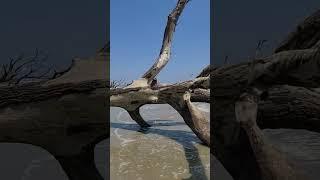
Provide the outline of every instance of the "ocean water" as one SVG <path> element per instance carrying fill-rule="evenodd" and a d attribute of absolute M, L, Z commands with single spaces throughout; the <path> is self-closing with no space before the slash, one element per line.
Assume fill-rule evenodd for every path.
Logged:
<path fill-rule="evenodd" d="M 201 142 L 186 125 L 181 117 L 173 108 L 168 105 L 145 105 L 140 110 L 143 117 L 153 127 L 146 129 L 142 129 L 132 120 L 127 112 L 120 108 L 111 108 L 111 118 L 110 161 L 111 165 L 110 172 L 110 179 L 115 180 L 147 180 L 151 179 L 168 180 L 181 179 L 210 180 L 210 151 L 208 147 L 204 146 Z M 199 103 L 198 106 L 206 115 L 209 119 L 209 104 Z"/>
<path fill-rule="evenodd" d="M 161 180 L 188 179 L 202 179 L 209 180 L 210 176 L 209 170 L 211 165 L 214 170 L 214 179 L 219 180 L 232 180 L 232 178 L 219 162 L 212 156 L 214 163 L 210 165 L 209 156 L 209 148 L 203 145 L 185 124 L 181 117 L 169 105 L 150 105 L 142 107 L 141 112 L 143 116 L 152 127 L 148 129 L 141 129 L 129 116 L 122 108 L 111 107 L 111 138 L 98 143 L 95 149 L 95 161 L 98 169 L 106 180 L 106 169 L 108 144 L 110 143 L 110 161 L 111 169 L 110 176 L 112 180 L 142 180 L 157 179 Z M 0 143 L 0 180 L 69 180 L 58 163 L 49 153 L 39 147 L 23 144 L 14 144 Z M 320 176 L 320 134 L 304 130 L 292 130 L 284 129 L 272 130 L 268 129 L 264 131 L 270 141 L 279 148 L 307 174 L 309 175 L 310 180 L 318 180 Z M 209 118 L 209 104 L 198 104 L 198 105 Z"/>

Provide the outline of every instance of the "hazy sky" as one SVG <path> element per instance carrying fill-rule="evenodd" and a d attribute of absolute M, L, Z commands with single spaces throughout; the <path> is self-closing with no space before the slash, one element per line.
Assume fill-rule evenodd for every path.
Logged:
<path fill-rule="evenodd" d="M 129 81 L 140 77 L 155 61 L 160 51 L 164 31 L 168 15 L 175 6 L 177 1 L 173 0 L 111 0 L 110 28 L 111 50 L 111 79 L 123 79 Z M 179 20 L 174 36 L 171 60 L 159 75 L 160 82 L 174 82 L 180 80 L 190 79 L 199 73 L 204 67 L 210 63 L 210 11 L 209 0 L 193 0 L 188 4 Z"/>
<path fill-rule="evenodd" d="M 214 64 L 221 64 L 224 60 L 224 58 L 227 54 L 230 58 L 228 59 L 233 63 L 246 60 L 248 56 L 254 55 L 256 45 L 259 40 L 265 39 L 269 41 L 265 47 L 265 52 L 271 52 L 273 48 L 275 48 L 286 36 L 290 32 L 296 27 L 297 23 L 301 22 L 304 18 L 320 8 L 320 0 L 267 0 L 263 1 L 249 0 L 233 1 L 235 0 L 214 0 L 212 9 L 213 13 L 213 28 L 214 32 L 212 33 L 213 41 L 213 46 L 211 51 L 213 56 L 212 60 Z"/>
<path fill-rule="evenodd" d="M 109 29 L 107 19 L 109 8 L 106 0 L 28 0 L 24 1 L 18 0 L 2 0 L 0 8 L 0 20 L 1 24 L 0 33 L 0 63 L 7 61 L 10 56 L 14 56 L 22 52 L 30 54 L 37 48 L 48 51 L 50 64 L 60 65 L 68 65 L 71 61 L 72 57 L 77 56 L 84 57 L 94 55 L 95 51 L 103 46 L 104 42 L 108 39 L 107 35 Z"/>

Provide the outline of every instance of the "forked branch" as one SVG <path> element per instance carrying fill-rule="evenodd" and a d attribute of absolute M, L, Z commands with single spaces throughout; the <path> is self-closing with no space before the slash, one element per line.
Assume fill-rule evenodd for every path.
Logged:
<path fill-rule="evenodd" d="M 130 87 L 143 86 L 147 86 L 151 84 L 152 80 L 156 77 L 169 61 L 171 52 L 171 47 L 173 35 L 175 31 L 176 26 L 180 16 L 189 0 L 178 0 L 176 7 L 171 12 L 168 17 L 166 26 L 163 38 L 162 45 L 159 56 L 158 57 L 155 62 L 149 70 L 148 69 L 144 75 L 143 75 L 141 80 L 138 80 L 134 81 Z"/>
<path fill-rule="evenodd" d="M 179 0 L 176 6 L 168 17 L 167 25 L 166 26 L 159 56 L 151 68 L 143 75 L 141 79 L 136 80 L 131 84 L 123 88 L 119 88 L 111 89 L 110 105 L 121 107 L 128 111 L 133 120 L 135 120 L 140 126 L 145 127 L 149 126 L 143 119 L 139 113 L 139 108 L 145 104 L 169 104 L 181 115 L 186 123 L 192 130 L 206 145 L 210 145 L 210 130 L 209 120 L 204 118 L 201 111 L 197 107 L 192 104 L 191 100 L 209 102 L 210 98 L 209 82 L 211 78 L 207 75 L 202 77 L 197 77 L 196 79 L 179 83 L 163 86 L 159 85 L 155 78 L 168 62 L 170 57 L 172 38 L 179 18 L 188 1 L 189 0 Z M 186 98 L 186 93 L 187 91 L 188 98 Z M 204 72 L 208 71 L 206 68 Z"/>

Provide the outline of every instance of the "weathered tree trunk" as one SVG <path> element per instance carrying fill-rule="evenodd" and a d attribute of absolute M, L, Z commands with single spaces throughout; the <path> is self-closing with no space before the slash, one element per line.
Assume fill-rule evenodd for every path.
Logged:
<path fill-rule="evenodd" d="M 235 180 L 256 180 L 263 179 L 259 163 L 254 155 L 249 139 L 243 128 L 236 122 L 234 105 L 242 93 L 246 91 L 249 87 L 256 87 L 265 91 L 268 97 L 265 101 L 258 102 L 258 116 L 257 123 L 260 128 L 281 128 L 304 129 L 317 132 L 320 132 L 320 94 L 318 89 L 320 86 L 320 52 L 316 45 L 320 39 L 318 35 L 320 31 L 319 20 L 319 11 L 299 25 L 297 32 L 292 33 L 282 45 L 276 50 L 276 54 L 266 58 L 253 61 L 254 66 L 249 62 L 215 68 L 211 70 L 213 92 L 214 99 L 212 112 L 213 116 L 211 127 L 213 130 L 211 147 L 215 155 L 222 163 Z"/>
<path fill-rule="evenodd" d="M 209 145 L 210 143 L 209 131 L 209 121 L 205 119 L 205 122 L 200 124 L 204 127 L 196 129 L 194 124 L 197 124 L 200 119 L 196 119 L 192 118 L 192 112 L 196 112 L 198 110 L 190 110 L 186 103 L 183 99 L 183 95 L 190 89 L 194 89 L 194 91 L 191 95 L 191 100 L 194 99 L 200 100 L 204 98 L 207 102 L 209 98 L 210 100 L 208 91 L 203 89 L 208 89 L 209 81 L 209 77 L 201 77 L 194 80 L 184 82 L 176 84 L 165 86 L 161 86 L 155 89 L 145 88 L 131 88 L 123 89 L 121 88 L 111 89 L 110 105 L 124 108 L 129 112 L 131 116 L 137 123 L 143 127 L 149 126 L 145 122 L 140 115 L 138 116 L 137 111 L 142 105 L 147 104 L 168 104 L 177 110 L 177 111 L 183 118 L 186 123 L 205 144 Z"/>
<path fill-rule="evenodd" d="M 214 94 L 213 113 L 213 122 L 211 127 L 213 130 L 213 143 L 211 147 L 216 157 L 221 161 L 224 166 L 235 179 L 260 179 L 260 173 L 246 134 L 235 120 L 234 105 L 239 96 L 246 88 L 249 73 L 250 63 L 245 63 L 218 69 L 213 72 L 213 90 Z M 317 132 L 320 132 L 320 95 L 319 90 L 315 89 L 286 85 L 275 85 L 268 88 L 268 99 L 259 103 L 258 118 L 258 124 L 260 128 L 281 128 L 304 129 Z M 314 79 L 315 83 L 319 79 Z"/>
<path fill-rule="evenodd" d="M 140 79 L 133 81 L 133 83 L 123 88 L 111 89 L 110 105 L 121 107 L 128 111 L 130 115 L 140 126 L 145 127 L 149 126 L 143 119 L 139 113 L 139 108 L 145 104 L 169 104 L 181 115 L 186 123 L 191 129 L 206 145 L 210 145 L 210 135 L 209 120 L 202 118 L 200 111 L 196 107 L 186 105 L 192 103 L 191 101 L 187 103 L 183 98 L 183 96 L 187 91 L 191 91 L 191 100 L 209 102 L 210 91 L 209 90 L 209 75 L 205 76 L 200 76 L 196 79 L 166 86 L 160 86 L 157 84 L 153 84 L 155 78 L 168 62 L 170 57 L 171 47 L 172 40 L 176 25 L 180 16 L 189 0 L 178 0 L 176 6 L 168 17 L 167 25 L 166 26 L 159 56 L 154 64 Z"/>
<path fill-rule="evenodd" d="M 258 164 L 262 179 L 267 180 L 304 180 L 307 178 L 302 175 L 300 171 L 288 158 L 285 153 L 281 152 L 278 148 L 272 145 L 268 140 L 261 129 L 258 126 L 256 121 L 257 119 L 258 103 L 260 98 L 258 93 L 252 92 L 250 93 L 243 93 L 238 100 L 235 105 L 235 112 L 237 121 L 240 125 L 245 131 L 247 136 L 248 136 L 251 147 L 254 153 L 254 156 Z"/>
<path fill-rule="evenodd" d="M 106 69 L 108 65 L 107 59 L 100 56 L 85 60 L 75 60 L 71 69 L 63 75 L 55 79 L 46 82 L 30 83 L 17 86 L 4 86 L 0 87 L 0 142 L 19 143 L 31 144 L 43 148 L 53 155 L 59 162 L 66 173 L 70 180 L 101 180 L 102 178 L 95 166 L 94 161 L 94 149 L 95 145 L 109 136 L 109 124 L 107 120 L 108 114 L 107 108 L 109 105 L 106 100 L 109 81 Z"/>
<path fill-rule="evenodd" d="M 207 66 L 198 76 L 195 80 L 161 87 L 150 87 L 150 82 L 160 71 L 163 66 L 156 68 L 152 67 L 146 74 L 150 74 L 152 78 L 145 76 L 141 79 L 135 81 L 130 85 L 124 88 L 111 89 L 111 106 L 119 106 L 129 111 L 134 119 L 143 126 L 146 124 L 138 113 L 137 109 L 144 104 L 153 104 L 166 103 L 171 105 L 182 116 L 186 123 L 201 140 L 206 144 L 211 146 L 211 152 L 221 161 L 224 166 L 236 180 L 258 180 L 263 178 L 261 172 L 260 166 L 255 157 L 246 132 L 238 124 L 235 119 L 234 106 L 240 95 L 250 87 L 255 87 L 263 91 L 263 95 L 268 95 L 266 100 L 259 103 L 258 118 L 258 125 L 262 128 L 299 128 L 319 132 L 320 127 L 319 118 L 319 104 L 320 98 L 318 88 L 320 84 L 320 55 L 318 47 L 320 38 L 317 34 L 318 30 L 314 31 L 309 28 L 309 25 L 318 28 L 318 19 L 319 13 L 315 13 L 312 17 L 302 23 L 303 30 L 293 34 L 276 50 L 276 54 L 263 59 L 257 59 L 252 62 L 243 63 L 221 67 L 214 67 Z M 207 126 L 210 122 L 200 123 L 202 118 L 197 118 L 198 110 L 193 111 L 193 106 L 188 106 L 182 97 L 185 91 L 191 90 L 193 93 L 190 100 L 198 100 L 207 103 L 210 96 L 209 85 L 210 77 L 213 96 L 213 103 L 211 111 L 213 118 L 211 122 L 212 133 L 211 142 L 208 138 L 209 129 Z M 301 32 L 309 32 L 312 34 L 308 37 L 302 36 L 303 46 L 296 42 L 299 38 Z M 155 64 L 162 64 L 162 58 L 159 58 Z M 179 1 L 177 7 L 181 3 L 185 3 L 188 1 Z M 203 126 L 200 129 L 196 126 L 200 124 Z M 169 55 L 167 56 L 165 63 L 169 59 Z M 165 36 L 168 32 L 166 27 Z"/>
<path fill-rule="evenodd" d="M 180 16 L 189 0 L 179 0 L 176 6 L 169 15 L 168 18 L 167 23 L 164 34 L 162 45 L 159 56 L 155 63 L 154 62 L 153 66 L 141 77 L 148 80 L 149 85 L 152 81 L 157 75 L 165 66 L 168 62 L 170 58 L 171 52 L 171 48 L 172 40 L 176 26 Z"/>
<path fill-rule="evenodd" d="M 266 58 L 250 62 L 213 68 L 209 66 L 204 69 L 196 79 L 165 86 L 150 85 L 153 80 L 169 60 L 171 41 L 177 21 L 188 0 L 179 0 L 175 8 L 169 17 L 160 54 L 154 65 L 138 80 L 124 88 L 110 89 L 110 105 L 122 107 L 128 111 L 133 119 L 142 126 L 148 126 L 139 113 L 139 108 L 145 104 L 169 104 L 181 115 L 186 123 L 203 143 L 211 147 L 211 152 L 221 161 L 224 166 L 236 180 L 258 180 L 263 178 L 260 167 L 255 157 L 246 132 L 240 127 L 235 118 L 235 103 L 241 94 L 250 87 L 256 87 L 267 93 L 268 98 L 258 103 L 258 116 L 257 123 L 260 128 L 299 128 L 319 132 L 320 126 L 320 92 L 319 88 L 320 84 L 319 22 L 319 12 L 314 14 L 298 27 L 298 31 L 292 35 L 276 50 L 276 54 Z M 95 58 L 87 61 L 79 60 L 75 61 L 72 68 L 62 76 L 44 83 L 28 84 L 10 87 L 0 87 L 0 141 L 26 143 L 42 147 L 55 156 L 71 179 L 98 179 L 102 179 L 93 163 L 93 149 L 95 144 L 109 136 L 109 124 L 107 120 L 109 113 L 106 109 L 109 105 L 107 73 L 106 48 L 103 48 Z M 211 142 L 209 136 L 210 132 L 209 121 L 203 118 L 200 111 L 192 105 L 192 101 L 209 102 L 210 98 L 209 84 L 210 80 L 214 99 L 211 111 L 213 119 L 211 125 L 212 131 Z M 191 93 L 191 100 L 183 98 L 187 91 Z M 310 32 L 310 36 L 300 36 L 305 31 Z M 313 31 L 310 25 L 318 30 Z"/>

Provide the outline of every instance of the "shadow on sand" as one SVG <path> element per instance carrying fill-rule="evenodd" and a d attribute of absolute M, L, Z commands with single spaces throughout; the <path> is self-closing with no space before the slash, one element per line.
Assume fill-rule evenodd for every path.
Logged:
<path fill-rule="evenodd" d="M 155 127 L 168 126 L 174 126 L 185 125 L 185 122 L 177 122 L 170 120 L 158 120 L 154 121 L 152 120 L 146 121 L 153 127 L 149 128 L 140 128 L 140 126 L 135 124 L 130 124 L 116 123 L 114 122 L 110 123 L 111 127 L 113 128 L 126 129 L 124 130 L 136 131 L 140 132 L 144 134 L 155 134 L 159 135 L 164 136 L 173 140 L 182 145 L 184 149 L 186 160 L 188 161 L 189 171 L 192 176 L 183 180 L 209 180 L 205 173 L 205 168 L 202 163 L 199 154 L 198 149 L 194 146 L 194 142 L 201 144 L 201 141 L 191 132 L 180 130 L 170 130 L 158 129 Z"/>

